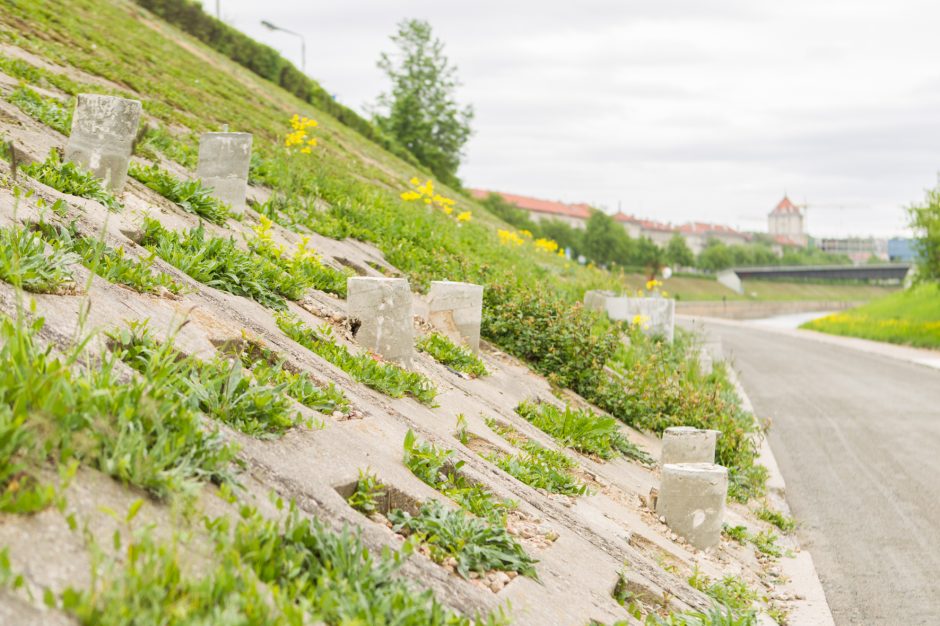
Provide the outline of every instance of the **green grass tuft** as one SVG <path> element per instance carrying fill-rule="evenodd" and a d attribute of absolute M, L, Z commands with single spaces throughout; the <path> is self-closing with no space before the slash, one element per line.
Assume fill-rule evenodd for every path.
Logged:
<path fill-rule="evenodd" d="M 124 207 L 112 193 L 103 186 L 101 181 L 92 174 L 84 170 L 76 164 L 69 161 L 62 161 L 57 150 L 51 150 L 45 161 L 33 163 L 21 167 L 22 172 L 38 181 L 63 193 L 93 200 L 100 203 L 110 211 L 119 211 Z"/>
<path fill-rule="evenodd" d="M 14 104 L 31 117 L 66 136 L 70 134 L 74 101 L 70 100 L 64 103 L 57 99 L 42 96 L 25 85 L 21 85 L 7 96 L 7 100 Z"/>
<path fill-rule="evenodd" d="M 484 376 L 488 373 L 482 361 L 467 347 L 454 344 L 450 339 L 440 333 L 432 332 L 418 340 L 415 345 L 418 350 L 428 353 L 433 358 L 444 365 L 457 371 L 476 377 Z"/>
<path fill-rule="evenodd" d="M 73 276 L 68 266 L 80 262 L 79 256 L 67 250 L 53 247 L 47 253 L 47 246 L 40 234 L 30 231 L 27 227 L 12 227 L 0 228 L 0 279 L 24 290 L 36 293 L 56 293 L 74 285 Z"/>
<path fill-rule="evenodd" d="M 276 319 L 278 326 L 287 336 L 347 373 L 356 380 L 371 388 L 396 398 L 408 395 L 425 404 L 431 405 L 436 395 L 436 389 L 432 383 L 420 373 L 408 371 L 396 365 L 377 361 L 368 354 L 353 355 L 347 348 L 336 343 L 331 336 L 331 330 L 328 326 L 315 331 L 307 327 L 293 315 L 278 312 Z"/>
<path fill-rule="evenodd" d="M 212 188 L 204 187 L 200 180 L 181 181 L 169 173 L 155 165 L 147 166 L 141 166 L 135 163 L 131 163 L 128 171 L 129 175 L 172 202 L 188 213 L 195 214 L 215 224 L 223 225 L 232 214 L 229 206 L 212 196 Z"/>

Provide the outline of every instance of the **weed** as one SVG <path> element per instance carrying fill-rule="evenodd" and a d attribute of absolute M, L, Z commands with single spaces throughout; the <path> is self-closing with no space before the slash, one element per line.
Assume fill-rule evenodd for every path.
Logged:
<path fill-rule="evenodd" d="M 475 377 L 484 376 L 488 373 L 482 361 L 467 347 L 454 344 L 450 339 L 440 333 L 432 332 L 420 339 L 415 345 L 417 349 L 427 353 L 437 361 L 448 367 Z"/>
<path fill-rule="evenodd" d="M 352 355 L 347 348 L 336 343 L 331 336 L 331 329 L 327 326 L 315 331 L 307 327 L 295 316 L 285 313 L 276 313 L 276 319 L 278 326 L 287 336 L 352 376 L 355 380 L 392 397 L 402 397 L 407 394 L 425 404 L 432 404 L 437 391 L 432 383 L 420 373 L 408 371 L 396 365 L 377 361 L 367 354 Z"/>
<path fill-rule="evenodd" d="M 548 492 L 574 496 L 587 494 L 587 487 L 571 474 L 570 470 L 577 465 L 574 461 L 562 453 L 544 448 L 531 441 L 521 445 L 522 452 L 514 455 L 496 453 L 483 457 L 495 464 L 501 469 L 522 482 L 536 489 L 542 489 Z"/>
<path fill-rule="evenodd" d="M 74 102 L 70 100 L 64 103 L 55 98 L 44 97 L 25 85 L 21 85 L 6 98 L 31 117 L 66 136 L 70 135 L 72 112 Z"/>
<path fill-rule="evenodd" d="M 648 463 L 652 462 L 651 458 L 623 435 L 617 421 L 613 418 L 598 415 L 589 409 L 581 410 L 568 407 L 561 409 L 549 403 L 524 401 L 516 407 L 516 412 L 531 423 L 554 438 L 559 444 L 570 447 L 580 452 L 608 460 L 620 454 Z"/>
<path fill-rule="evenodd" d="M 378 501 L 385 496 L 384 488 L 375 475 L 367 470 L 360 470 L 358 479 L 355 490 L 351 496 L 347 499 L 348 504 L 354 509 L 366 515 L 378 512 Z"/>
<path fill-rule="evenodd" d="M 752 605 L 758 599 L 758 594 L 750 588 L 746 582 L 737 576 L 729 575 L 718 581 L 714 581 L 699 571 L 697 566 L 688 580 L 689 585 L 704 593 L 735 612 L 743 612 L 751 610 Z"/>
<path fill-rule="evenodd" d="M 460 413 L 457 417 L 455 436 L 463 445 L 467 445 L 469 443 L 471 435 L 469 431 L 467 422 L 465 416 Z"/>
<path fill-rule="evenodd" d="M 271 234 L 272 223 L 266 216 L 261 216 L 259 225 L 253 229 L 257 235 L 257 239 L 249 241 L 249 249 L 275 265 L 289 277 L 291 282 L 280 281 L 279 292 L 286 297 L 295 300 L 299 299 L 308 288 L 313 287 L 342 297 L 346 296 L 348 274 L 323 264 L 317 256 L 309 247 L 309 237 L 302 237 L 293 254 L 289 254 L 283 247 L 274 245 Z"/>
<path fill-rule="evenodd" d="M 151 255 L 143 260 L 137 260 L 127 257 L 123 247 L 115 249 L 108 247 L 103 241 L 91 239 L 78 234 L 73 223 L 67 227 L 57 226 L 44 221 L 36 225 L 42 235 L 54 248 L 78 255 L 83 265 L 91 271 L 109 282 L 126 285 L 142 293 L 154 293 L 164 289 L 173 293 L 180 293 L 182 285 L 164 272 L 152 272 L 155 256 Z"/>
<path fill-rule="evenodd" d="M 51 150 L 45 161 L 28 164 L 21 167 L 21 171 L 36 180 L 63 193 L 93 200 L 100 203 L 110 211 L 117 211 L 123 208 L 113 193 L 104 188 L 100 180 L 74 163 L 69 161 L 62 162 L 57 150 Z"/>
<path fill-rule="evenodd" d="M 73 81 L 63 74 L 57 74 L 32 65 L 21 59 L 0 55 L 0 71 L 27 83 L 42 87 L 55 87 L 68 94 L 75 95 L 80 91 L 79 86 Z"/>
<path fill-rule="evenodd" d="M 422 504 L 420 511 L 415 516 L 400 510 L 393 510 L 388 515 L 395 531 L 412 536 L 429 548 L 432 560 L 439 563 L 450 557 L 456 560 L 456 570 L 466 578 L 472 572 L 484 573 L 492 570 L 513 571 L 537 579 L 534 565 L 536 561 L 527 555 L 524 549 L 503 527 L 458 510 L 447 509 L 438 501 L 432 500 Z"/>
<path fill-rule="evenodd" d="M 3 486 L 7 495 L 35 498 L 37 486 L 31 469 L 45 457 L 65 463 L 75 459 L 88 464 L 120 480 L 138 486 L 159 497 L 190 489 L 198 480 L 230 481 L 230 465 L 236 451 L 200 422 L 199 417 L 174 395 L 166 392 L 171 371 L 155 372 L 152 377 L 128 379 L 119 373 L 117 359 L 105 357 L 78 369 L 79 360 L 84 359 L 84 344 L 79 344 L 61 357 L 53 355 L 51 347 L 41 348 L 35 340 L 44 324 L 42 318 L 30 323 L 4 318 L 0 322 L 0 405 L 10 407 L 3 415 L 4 451 L 16 450 L 12 467 L 20 466 Z M 19 484 L 16 493 L 10 492 L 11 478 Z"/>
<path fill-rule="evenodd" d="M 732 526 L 725 524 L 723 530 L 723 532 L 726 536 L 743 545 L 750 539 L 750 535 L 746 527 L 742 525 Z"/>
<path fill-rule="evenodd" d="M 167 199 L 174 203 L 186 212 L 197 215 L 215 224 L 223 225 L 231 215 L 230 207 L 212 196 L 212 188 L 204 187 L 200 180 L 181 181 L 169 173 L 155 165 L 147 166 L 141 166 L 132 162 L 128 170 L 128 174 Z"/>
<path fill-rule="evenodd" d="M 738 614 L 730 608 L 719 605 L 715 605 L 706 612 L 693 611 L 676 614 L 671 612 L 666 618 L 652 614 L 646 617 L 646 626 L 753 626 L 757 623 L 756 616 L 752 611 Z"/>
<path fill-rule="evenodd" d="M 305 372 L 295 372 L 288 369 L 285 361 L 266 348 L 262 348 L 254 344 L 249 344 L 249 348 L 239 351 L 238 355 L 244 367 L 250 370 L 256 382 L 261 385 L 276 386 L 283 386 L 285 393 L 308 408 L 327 414 L 337 411 L 348 413 L 350 409 L 350 403 L 341 390 L 331 383 L 324 387 L 319 385 Z"/>
<path fill-rule="evenodd" d="M 215 418 L 247 434 L 255 436 L 269 436 L 279 434 L 302 422 L 301 417 L 284 393 L 284 385 L 269 386 L 256 384 L 245 372 L 238 361 L 218 356 L 209 361 L 202 361 L 193 357 L 184 357 L 173 348 L 170 341 L 158 343 L 146 324 L 132 323 L 129 327 L 110 334 L 115 355 L 147 378 L 162 377 L 168 389 L 176 393 L 179 398 Z"/>
<path fill-rule="evenodd" d="M 418 442 L 410 429 L 404 440 L 404 464 L 421 480 L 456 502 L 463 508 L 473 514 L 503 524 L 508 510 L 515 508 L 515 503 L 504 500 L 497 500 L 487 488 L 480 484 L 468 480 L 461 472 L 465 461 L 453 461 L 454 451 L 441 449 L 427 442 Z"/>
<path fill-rule="evenodd" d="M 777 558 L 782 556 L 783 552 L 776 542 L 778 538 L 776 534 L 768 530 L 762 531 L 751 537 L 751 541 L 760 552 L 766 555 Z"/>
<path fill-rule="evenodd" d="M 0 227 L 0 279 L 24 290 L 36 293 L 57 293 L 72 287 L 74 282 L 69 266 L 80 261 L 78 255 L 63 249 L 53 248 L 47 253 L 46 244 L 40 235 L 22 226 Z"/>
<path fill-rule="evenodd" d="M 791 533 L 795 528 L 797 523 L 795 519 L 780 512 L 763 505 L 756 512 L 757 517 L 762 520 L 771 523 L 784 533 Z"/>

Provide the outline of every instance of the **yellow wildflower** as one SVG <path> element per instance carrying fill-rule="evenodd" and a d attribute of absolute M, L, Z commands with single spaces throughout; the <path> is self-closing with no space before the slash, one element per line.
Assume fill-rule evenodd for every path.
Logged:
<path fill-rule="evenodd" d="M 469 222 L 472 218 L 472 213 L 469 211 L 463 211 L 456 216 L 456 220 L 459 222 Z"/>
<path fill-rule="evenodd" d="M 558 244 L 554 241 L 549 239 L 544 238 L 540 238 L 535 240 L 533 245 L 538 249 L 551 253 L 553 253 L 559 248 Z"/>

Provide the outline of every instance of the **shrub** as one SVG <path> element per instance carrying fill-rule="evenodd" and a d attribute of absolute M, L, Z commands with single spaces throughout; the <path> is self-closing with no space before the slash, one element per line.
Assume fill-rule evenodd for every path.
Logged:
<path fill-rule="evenodd" d="M 185 211 L 199 216 L 215 224 L 223 225 L 232 214 L 229 206 L 212 196 L 212 189 L 203 186 L 200 180 L 181 181 L 155 165 L 143 166 L 131 162 L 128 174 L 175 204 Z"/>
<path fill-rule="evenodd" d="M 67 161 L 63 162 L 56 150 L 51 150 L 45 161 L 28 164 L 21 168 L 22 172 L 42 183 L 64 193 L 93 200 L 100 203 L 110 211 L 117 211 L 123 208 L 121 204 L 111 192 L 102 186 L 101 181 L 92 174 L 84 170 L 74 163 Z"/>
<path fill-rule="evenodd" d="M 24 290 L 37 293 L 55 293 L 73 285 L 73 275 L 68 267 L 81 259 L 75 254 L 63 249 L 53 248 L 47 253 L 45 243 L 41 236 L 23 227 L 0 228 L 0 279 Z"/>
<path fill-rule="evenodd" d="M 290 338 L 341 369 L 358 381 L 369 387 L 393 397 L 402 397 L 407 394 L 425 404 L 432 404 L 437 391 L 432 383 L 420 373 L 411 372 L 391 363 L 380 363 L 367 354 L 352 355 L 347 348 L 336 343 L 330 336 L 331 330 L 327 325 L 318 332 L 306 327 L 297 317 L 284 313 L 278 313 L 275 318 L 279 327 Z"/>
<path fill-rule="evenodd" d="M 444 365 L 459 372 L 466 373 L 474 377 L 484 376 L 488 373 L 482 361 L 467 347 L 454 344 L 450 339 L 440 333 L 432 332 L 418 340 L 415 345 L 417 349 L 427 353 L 433 358 Z"/>

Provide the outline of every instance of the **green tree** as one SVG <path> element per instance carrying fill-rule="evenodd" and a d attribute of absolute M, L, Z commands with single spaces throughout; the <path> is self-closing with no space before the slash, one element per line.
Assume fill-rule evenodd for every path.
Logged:
<path fill-rule="evenodd" d="M 621 226 L 610 216 L 600 211 L 593 211 L 587 222 L 582 241 L 583 245 L 582 253 L 589 259 L 600 265 L 607 266 L 614 262 L 622 264 L 629 262 L 630 238 Z"/>
<path fill-rule="evenodd" d="M 928 191 L 924 203 L 917 205 L 913 205 L 908 209 L 911 226 L 917 239 L 916 246 L 918 254 L 918 276 L 922 279 L 934 281 L 940 281 L 940 186 Z"/>
<path fill-rule="evenodd" d="M 699 255 L 697 262 L 698 267 L 705 270 L 714 271 L 719 271 L 731 267 L 734 261 L 732 253 L 727 245 L 717 240 L 711 239 Z"/>
<path fill-rule="evenodd" d="M 424 21 L 412 19 L 400 22 L 397 34 L 391 37 L 398 50 L 394 57 L 383 52 L 377 65 L 388 75 L 392 84 L 390 92 L 381 94 L 377 102 L 376 124 L 406 148 L 441 181 L 453 186 L 460 186 L 457 171 L 461 161 L 463 148 L 471 134 L 470 123 L 473 117 L 472 106 L 460 106 L 455 99 L 455 92 L 460 84 L 456 77 L 456 67 L 451 65 L 444 53 L 444 44 L 433 36 L 430 24 Z"/>
<path fill-rule="evenodd" d="M 668 262 L 675 266 L 684 267 L 692 267 L 695 261 L 694 255 L 683 236 L 677 233 L 670 240 L 667 244 L 665 251 L 665 256 Z"/>

